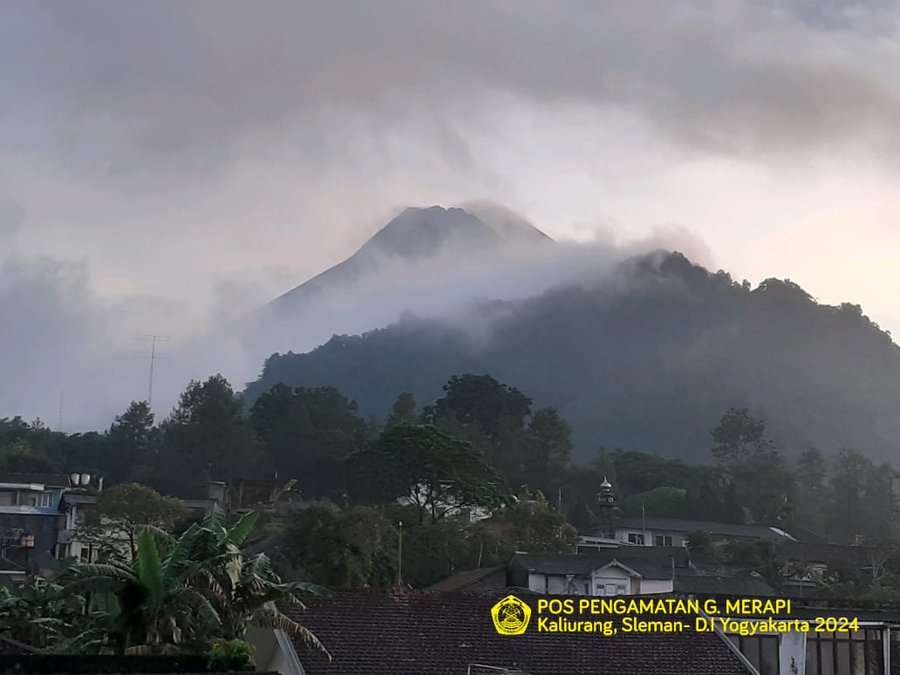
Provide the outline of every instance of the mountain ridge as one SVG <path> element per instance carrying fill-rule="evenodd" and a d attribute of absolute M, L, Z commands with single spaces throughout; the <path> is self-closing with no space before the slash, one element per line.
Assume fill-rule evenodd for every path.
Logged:
<path fill-rule="evenodd" d="M 534 397 L 536 405 L 555 405 L 572 424 L 577 451 L 584 457 L 602 446 L 645 450 L 692 460 L 708 458 L 709 432 L 727 407 L 747 407 L 767 418 L 774 438 L 786 449 L 799 451 L 813 445 L 828 451 L 850 446 L 882 459 L 900 456 L 900 416 L 895 415 L 895 402 L 900 399 L 900 348 L 854 304 L 820 305 L 796 283 L 769 278 L 755 288 L 736 282 L 725 272 L 712 273 L 676 253 L 660 253 L 627 259 L 616 269 L 616 283 L 556 288 L 525 300 L 487 302 L 457 323 L 408 316 L 388 327 L 353 336 L 337 336 L 306 354 L 276 354 L 267 359 L 260 378 L 247 386 L 248 401 L 279 381 L 295 386 L 334 385 L 359 402 L 361 413 L 383 417 L 398 393 L 410 390 L 424 406 L 436 397 L 449 376 L 465 372 L 486 372 Z M 473 340 L 470 327 L 478 323 L 490 326 L 488 339 Z"/>

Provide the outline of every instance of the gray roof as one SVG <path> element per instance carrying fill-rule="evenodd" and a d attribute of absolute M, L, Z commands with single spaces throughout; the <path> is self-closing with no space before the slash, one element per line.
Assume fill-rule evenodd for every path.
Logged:
<path fill-rule="evenodd" d="M 703 532 L 714 535 L 743 538 L 766 539 L 776 541 L 792 541 L 793 539 L 788 533 L 780 534 L 778 530 L 785 531 L 777 527 L 758 524 L 736 524 L 672 518 L 654 517 L 624 517 L 616 527 L 640 530 L 645 529 L 653 531 L 668 531 L 687 534 L 695 532 Z"/>
<path fill-rule="evenodd" d="M 732 577 L 724 576 L 700 575 L 676 575 L 673 590 L 677 592 L 704 595 L 753 596 L 776 596 L 776 591 L 763 580 L 749 575 Z"/>
<path fill-rule="evenodd" d="M 635 571 L 647 579 L 670 579 L 672 575 L 673 559 L 676 568 L 687 568 L 689 563 L 688 552 L 684 547 L 651 547 L 621 546 L 606 549 L 590 554 L 563 554 L 519 555 L 514 556 L 510 565 L 524 571 L 552 575 L 566 575 L 571 574 L 584 576 L 615 561 Z"/>

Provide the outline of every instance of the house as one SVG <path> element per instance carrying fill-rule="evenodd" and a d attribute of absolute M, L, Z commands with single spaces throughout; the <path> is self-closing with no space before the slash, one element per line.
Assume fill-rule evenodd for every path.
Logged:
<path fill-rule="evenodd" d="M 785 542 L 775 545 L 775 552 L 784 562 L 784 593 L 793 597 L 808 598 L 818 595 L 819 582 L 830 573 L 853 571 L 866 573 L 868 575 L 877 576 L 884 571 L 884 567 L 891 549 L 884 549 L 877 547 L 855 546 L 821 543 L 795 542 Z"/>
<path fill-rule="evenodd" d="M 257 647 L 257 668 L 277 670 L 283 675 L 315 675 L 365 673 L 370 675 L 469 674 L 555 674 L 689 675 L 746 673 L 757 675 L 890 675 L 900 670 L 900 609 L 831 608 L 823 604 L 792 607 L 771 617 L 777 621 L 807 621 L 857 618 L 858 626 L 842 632 L 784 630 L 765 632 L 766 615 L 719 612 L 718 616 L 733 620 L 710 631 L 619 633 L 599 637 L 595 634 L 538 632 L 535 617 L 538 599 L 563 601 L 559 596 L 537 596 L 526 591 L 516 596 L 531 608 L 532 616 L 523 633 L 513 637 L 498 635 L 492 624 L 490 610 L 508 591 L 489 593 L 427 593 L 367 590 L 341 592 L 309 601 L 307 609 L 291 606 L 283 610 L 314 633 L 330 653 L 331 659 L 299 638 L 273 637 L 280 631 L 268 631 L 270 648 L 252 638 Z M 688 600 L 688 595 L 653 596 L 657 598 Z M 718 597 L 718 607 L 725 606 L 724 597 Z M 692 619 L 705 616 L 701 609 Z"/>
<path fill-rule="evenodd" d="M 714 540 L 735 540 L 742 541 L 765 540 L 779 543 L 798 541 L 795 537 L 780 527 L 757 524 L 736 524 L 673 518 L 651 517 L 638 517 L 620 517 L 611 528 L 600 528 L 588 534 L 579 536 L 577 546 L 579 551 L 597 550 L 606 547 L 624 544 L 649 547 L 654 546 L 686 546 L 690 535 L 701 532 Z"/>
<path fill-rule="evenodd" d="M 624 545 L 616 548 L 607 548 L 588 554 L 516 555 L 511 559 L 508 570 L 508 584 L 514 588 L 526 588 L 531 592 L 555 595 L 577 595 L 600 596 L 664 594 L 675 592 L 710 594 L 733 592 L 763 596 L 774 595 L 775 591 L 760 578 L 738 568 L 731 568 L 718 564 L 702 564 L 693 560 L 685 547 L 637 547 Z"/>
<path fill-rule="evenodd" d="M 492 623 L 491 609 L 506 592 L 484 594 L 401 592 L 364 590 L 340 592 L 311 600 L 305 610 L 291 605 L 283 610 L 312 631 L 330 652 L 331 659 L 299 638 L 279 641 L 274 636 L 278 631 L 270 631 L 268 647 L 255 638 L 258 668 L 278 669 L 282 675 L 317 675 L 363 673 L 370 675 L 523 675 L 635 675 L 649 673 L 658 675 L 746 675 L 754 672 L 726 636 L 715 633 L 674 633 L 620 634 L 602 638 L 586 633 L 539 633 L 531 628 L 513 638 L 498 634 Z M 268 662 L 258 658 L 263 652 L 271 658 Z"/>
<path fill-rule="evenodd" d="M 65 514 L 61 509 L 62 495 L 71 487 L 71 476 L 63 474 L 11 474 L 0 475 L 0 559 L 9 572 L 19 568 L 29 573 L 47 573 L 57 568 L 56 557 L 59 533 L 64 528 Z"/>
<path fill-rule="evenodd" d="M 233 480 L 227 492 L 227 508 L 229 512 L 240 513 L 249 511 L 264 512 L 275 512 L 288 506 L 290 497 L 299 497 L 299 490 L 295 490 L 297 480 L 259 479 L 250 479 L 242 478 Z"/>

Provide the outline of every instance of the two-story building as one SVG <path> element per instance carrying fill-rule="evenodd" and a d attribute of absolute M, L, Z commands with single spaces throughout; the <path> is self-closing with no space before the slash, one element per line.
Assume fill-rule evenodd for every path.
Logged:
<path fill-rule="evenodd" d="M 603 528 L 579 536 L 577 545 L 579 550 L 586 551 L 624 544 L 636 546 L 644 546 L 681 547 L 686 546 L 691 535 L 702 534 L 714 540 L 740 540 L 744 541 L 761 540 L 773 541 L 777 543 L 798 541 L 793 535 L 780 527 L 760 524 L 737 524 L 674 518 L 632 516 L 619 518 L 611 528 Z"/>
<path fill-rule="evenodd" d="M 22 574 L 13 574 L 14 570 L 21 569 L 23 573 L 47 573 L 59 567 L 56 558 L 59 534 L 64 529 L 66 517 L 62 503 L 62 495 L 71 487 L 71 476 L 63 474 L 36 474 L 6 474 L 0 477 L 0 564 L 7 560 L 10 575 L 4 578 L 19 578 Z"/>
<path fill-rule="evenodd" d="M 607 548 L 588 554 L 574 554 L 514 555 L 507 568 L 507 585 L 541 594 L 602 596 L 663 594 L 677 592 L 722 593 L 739 588 L 742 594 L 765 596 L 774 595 L 774 590 L 759 577 L 741 569 L 703 563 L 692 560 L 686 547 L 637 547 L 624 545 L 616 548 Z"/>

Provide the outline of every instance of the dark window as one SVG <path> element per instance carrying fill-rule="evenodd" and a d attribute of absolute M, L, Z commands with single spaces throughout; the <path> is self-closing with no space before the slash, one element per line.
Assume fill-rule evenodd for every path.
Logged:
<path fill-rule="evenodd" d="M 779 638 L 775 636 L 756 636 L 752 637 L 739 637 L 738 646 L 741 652 L 762 675 L 779 675 Z"/>
<path fill-rule="evenodd" d="M 863 630 L 850 633 L 843 632 L 833 633 L 810 633 L 807 637 L 807 654 L 806 675 L 882 675 L 884 666 L 883 659 L 881 630 Z"/>
<path fill-rule="evenodd" d="M 640 545 L 644 545 L 644 534 L 630 533 L 628 535 L 628 542 L 631 544 Z"/>
<path fill-rule="evenodd" d="M 672 535 L 655 535 L 655 546 L 672 546 Z"/>

